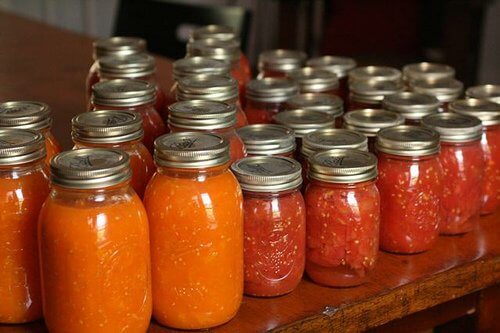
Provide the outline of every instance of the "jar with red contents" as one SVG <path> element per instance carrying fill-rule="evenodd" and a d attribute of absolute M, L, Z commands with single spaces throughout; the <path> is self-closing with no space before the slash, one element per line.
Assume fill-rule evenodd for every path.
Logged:
<path fill-rule="evenodd" d="M 353 110 L 367 108 L 382 108 L 382 102 L 385 97 L 402 92 L 404 87 L 400 82 L 390 81 L 354 81 L 350 86 L 350 97 L 348 105 L 348 111 Z"/>
<path fill-rule="evenodd" d="M 288 110 L 303 109 L 324 112 L 330 114 L 336 118 L 336 127 L 342 127 L 343 103 L 341 98 L 337 96 L 327 94 L 315 93 L 306 93 L 304 94 L 300 94 L 292 97 L 287 100 L 285 108 Z"/>
<path fill-rule="evenodd" d="M 411 92 L 402 92 L 387 96 L 386 96 L 382 102 L 382 108 L 395 112 L 401 115 L 405 119 L 405 123 L 409 125 L 419 125 L 422 118 L 433 113 L 437 113 L 441 102 L 434 96 Z"/>
<path fill-rule="evenodd" d="M 407 83 L 411 82 L 423 80 L 430 80 L 453 79 L 455 76 L 455 69 L 449 65 L 436 63 L 424 62 L 419 62 L 421 63 L 416 63 L 405 65 L 402 70 L 404 79 Z"/>
<path fill-rule="evenodd" d="M 500 85 L 485 84 L 487 85 L 482 85 L 470 87 L 466 90 L 466 96 L 469 98 L 483 99 L 493 103 L 500 104 Z"/>
<path fill-rule="evenodd" d="M 305 262 L 306 222 L 306 212 L 304 200 L 299 190 L 302 181 L 300 164 L 292 159 L 283 157 L 267 156 L 249 157 L 238 161 L 230 167 L 237 178 L 243 191 L 244 225 L 244 291 L 247 295 L 263 297 L 279 296 L 290 292 L 297 287 L 302 278 Z"/>
<path fill-rule="evenodd" d="M 294 50 L 278 49 L 270 50 L 260 53 L 258 59 L 258 67 L 259 73 L 257 78 L 274 77 L 286 77 L 291 72 L 302 67 L 306 61 L 307 55 L 303 52 Z"/>
<path fill-rule="evenodd" d="M 293 158 L 296 146 L 294 134 L 293 130 L 284 126 L 272 124 L 256 124 L 254 125 L 249 125 L 238 129 L 237 132 L 243 141 L 248 156 L 279 156 Z"/>
<path fill-rule="evenodd" d="M 457 99 L 462 95 L 463 91 L 463 83 L 453 78 L 449 79 L 429 80 L 414 81 L 410 83 L 410 90 L 419 93 L 434 96 L 439 100 L 440 104 L 437 112 L 444 112 L 448 111 L 448 105 L 452 102 Z"/>
<path fill-rule="evenodd" d="M 453 101 L 450 105 L 450 111 L 466 115 L 475 116 L 481 120 L 483 127 L 481 143 L 485 164 L 482 192 L 482 200 L 481 215 L 489 214 L 500 208 L 500 105 L 484 100 L 469 98 L 469 99 Z"/>
<path fill-rule="evenodd" d="M 322 93 L 331 95 L 340 96 L 339 85 L 339 81 L 337 75 L 329 71 L 325 70 L 317 69 L 310 67 L 303 67 L 303 68 L 290 72 L 288 76 L 297 82 L 299 86 L 300 93 Z"/>
<path fill-rule="evenodd" d="M 376 146 L 378 161 L 379 177 L 377 183 L 381 198 L 381 213 L 380 246 L 382 250 L 395 253 L 410 254 L 422 252 L 430 249 L 437 239 L 439 232 L 438 228 L 443 179 L 439 157 L 439 134 L 431 129 L 417 126 L 402 125 L 383 129 L 378 132 Z"/>
<path fill-rule="evenodd" d="M 299 88 L 297 83 L 290 79 L 286 78 L 264 78 L 262 79 L 250 80 L 246 88 L 247 103 L 245 109 L 245 113 L 250 124 L 273 123 L 272 117 L 279 112 L 284 110 L 285 102 L 290 98 L 298 94 Z"/>
<path fill-rule="evenodd" d="M 330 71 L 336 74 L 339 80 L 339 95 L 344 101 L 348 99 L 349 93 L 347 78 L 348 72 L 356 67 L 357 65 L 356 61 L 353 58 L 337 56 L 322 56 L 320 57 L 312 58 L 307 61 L 306 65 L 311 67 Z"/>
<path fill-rule="evenodd" d="M 143 119 L 144 137 L 142 141 L 149 151 L 153 151 L 153 144 L 155 139 L 161 135 L 167 133 L 168 130 L 160 115 L 154 106 L 155 100 L 155 86 L 147 81 L 124 79 L 114 79 L 94 84 L 93 88 L 91 111 L 100 110 L 116 110 L 131 111 L 139 113 Z"/>
<path fill-rule="evenodd" d="M 448 112 L 426 116 L 422 120 L 422 125 L 436 130 L 440 135 L 441 149 L 439 157 L 443 172 L 443 191 L 440 199 L 441 205 L 439 225 L 440 233 L 446 235 L 454 235 L 466 233 L 474 229 L 479 219 L 481 204 L 481 192 L 484 170 L 484 160 L 481 145 L 482 125 L 480 120 L 475 117 Z"/>
<path fill-rule="evenodd" d="M 72 137 L 74 144 L 74 149 L 89 148 L 111 148 L 120 149 L 126 152 L 130 158 L 130 166 L 132 170 L 131 186 L 138 195 L 142 198 L 147 184 L 154 173 L 156 169 L 152 157 L 150 153 L 141 141 L 144 134 L 141 115 L 128 111 L 106 110 L 98 111 L 88 112 L 75 116 L 72 120 Z"/>
<path fill-rule="evenodd" d="M 177 101 L 192 100 L 207 100 L 223 102 L 236 106 L 236 116 L 237 122 L 236 127 L 241 127 L 247 125 L 248 123 L 245 113 L 244 113 L 238 98 L 238 82 L 233 78 L 220 75 L 215 75 L 202 74 L 184 77 L 178 80 L 177 95 Z"/>
<path fill-rule="evenodd" d="M 347 287 L 356 286 L 366 282 L 369 274 L 373 269 L 377 260 L 379 241 L 380 197 L 375 182 L 377 175 L 377 159 L 373 154 L 353 149 L 337 149 L 318 153 L 312 156 L 310 160 L 311 167 L 308 173 L 310 181 L 305 192 L 307 237 L 306 248 L 306 272 L 313 281 L 319 284 L 335 287 Z"/>

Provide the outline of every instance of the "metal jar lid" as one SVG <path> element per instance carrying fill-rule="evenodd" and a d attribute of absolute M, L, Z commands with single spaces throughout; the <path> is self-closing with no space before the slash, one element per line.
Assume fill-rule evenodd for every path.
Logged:
<path fill-rule="evenodd" d="M 181 101 L 184 100 L 203 100 L 226 101 L 238 98 L 238 83 L 234 78 L 226 76 L 201 74 L 199 75 L 195 75 L 184 77 L 178 80 L 177 93 L 177 100 Z"/>
<path fill-rule="evenodd" d="M 210 38 L 221 40 L 237 40 L 238 38 L 235 31 L 232 27 L 223 25 L 218 25 L 212 24 L 197 28 L 192 31 L 191 38 L 193 40 L 207 39 Z"/>
<path fill-rule="evenodd" d="M 66 188 L 83 189 L 94 189 L 108 187 L 117 185 L 131 178 L 132 172 L 130 166 L 130 159 L 127 153 L 118 149 L 96 148 L 86 148 L 67 151 L 61 153 L 52 158 L 50 165 L 52 183 Z"/>
<path fill-rule="evenodd" d="M 474 116 L 480 119 L 483 126 L 489 126 L 496 125 L 500 124 L 500 105 L 495 103 L 490 102 L 484 99 L 469 98 L 453 101 L 449 106 L 449 111 L 461 114 L 467 115 Z"/>
<path fill-rule="evenodd" d="M 400 82 L 392 81 L 355 81 L 350 84 L 351 99 L 355 102 L 365 103 L 370 104 L 376 104 L 381 102 L 387 96 L 395 94 L 399 92 L 403 91 L 404 87 Z"/>
<path fill-rule="evenodd" d="M 46 156 L 46 151 L 44 138 L 41 133 L 30 130 L 6 128 L 0 128 L 0 165 L 5 166 L 13 166 L 32 162 L 44 159 Z"/>
<path fill-rule="evenodd" d="M 372 154 L 368 152 L 352 149 L 335 149 L 316 153 L 309 158 L 309 170 L 308 174 L 309 178 L 330 183 L 358 183 L 368 181 L 377 177 L 377 158 Z"/>
<path fill-rule="evenodd" d="M 208 74 L 229 76 L 230 70 L 230 65 L 229 63 L 216 60 L 205 57 L 191 57 L 177 60 L 173 63 L 173 76 L 175 80 L 191 75 L 204 74 Z"/>
<path fill-rule="evenodd" d="M 109 55 L 117 55 L 122 56 L 144 52 L 146 49 L 146 42 L 144 39 L 135 37 L 109 37 L 111 38 L 99 39 L 93 43 L 94 53 L 94 59 Z"/>
<path fill-rule="evenodd" d="M 435 154 L 439 152 L 439 133 L 432 129 L 419 126 L 401 125 L 380 130 L 377 135 L 376 148 L 379 151 L 394 155 L 405 156 L 413 156 L 415 157 Z"/>
<path fill-rule="evenodd" d="M 112 110 L 102 110 L 98 111 L 86 112 L 76 116 L 72 120 L 72 136 L 73 140 L 81 142 L 101 144 L 109 143 L 114 144 L 133 141 L 142 139 L 144 133 L 141 116 L 136 112 Z"/>
<path fill-rule="evenodd" d="M 436 130 L 440 135 L 440 140 L 443 142 L 454 142 L 458 143 L 463 142 L 475 141 L 480 139 L 482 134 L 482 123 L 478 118 L 471 116 L 458 114 L 450 112 L 447 112 L 425 116 L 422 120 L 422 125 Z"/>
<path fill-rule="evenodd" d="M 287 73 L 297 69 L 301 68 L 305 62 L 307 56 L 304 52 L 293 50 L 279 49 L 263 51 L 259 56 L 258 63 L 258 68 L 260 72 L 269 71 L 283 72 Z"/>
<path fill-rule="evenodd" d="M 382 102 L 383 108 L 389 110 L 396 112 L 402 115 L 405 119 L 418 120 L 427 115 L 438 112 L 440 101 L 434 96 L 412 92 L 402 92 L 387 96 L 386 96 Z"/>
<path fill-rule="evenodd" d="M 98 63 L 99 73 L 106 78 L 119 78 L 132 79 L 144 77 L 152 75 L 155 71 L 155 60 L 153 56 L 143 53 L 124 56 L 108 56 L 102 57 L 97 60 Z"/>
<path fill-rule="evenodd" d="M 500 104 L 500 85 L 486 84 L 488 85 L 482 85 L 470 87 L 466 90 L 466 96 L 470 98 L 484 99 L 494 103 Z"/>
<path fill-rule="evenodd" d="M 326 70 L 318 69 L 311 67 L 305 67 L 292 71 L 288 75 L 299 84 L 300 90 L 303 93 L 317 93 L 324 92 L 336 89 L 339 87 L 339 83 L 337 75 L 331 72 Z"/>
<path fill-rule="evenodd" d="M 255 79 L 248 82 L 246 86 L 246 98 L 253 101 L 275 103 L 279 103 L 284 102 L 293 96 L 297 95 L 299 91 L 299 85 L 294 81 L 287 78 L 264 78 L 262 79 Z"/>
<path fill-rule="evenodd" d="M 392 67 L 382 66 L 366 66 L 362 67 L 358 67 L 353 69 L 349 72 L 348 76 L 350 83 L 357 81 L 390 81 L 399 82 L 402 77 L 401 71 L 397 69 Z"/>
<path fill-rule="evenodd" d="M 318 111 L 324 112 L 332 115 L 337 118 L 343 114 L 343 102 L 341 98 L 337 96 L 329 94 L 311 93 L 306 93 L 294 96 L 288 99 L 286 103 L 286 108 L 290 110 L 297 109 L 302 109 Z"/>
<path fill-rule="evenodd" d="M 432 80 L 449 79 L 454 78 L 455 74 L 455 69 L 448 65 L 436 63 L 424 62 L 417 63 L 409 64 L 404 66 L 402 71 L 405 78 L 409 81 L 428 80 Z"/>
<path fill-rule="evenodd" d="M 336 74 L 338 78 L 343 78 L 347 76 L 349 71 L 355 68 L 357 65 L 356 61 L 352 58 L 348 57 L 336 56 L 322 56 L 309 59 L 306 63 L 306 65 L 311 67 L 330 71 Z"/>
<path fill-rule="evenodd" d="M 301 152 L 304 157 L 308 157 L 317 152 L 326 150 L 337 149 L 356 149 L 366 151 L 368 151 L 368 146 L 367 137 L 360 133 L 346 129 L 341 129 L 332 128 L 328 129 L 323 129 L 315 131 L 304 136 L 302 143 L 302 150 Z"/>
<path fill-rule="evenodd" d="M 357 110 L 354 110 L 347 113 L 343 116 L 344 122 L 344 128 L 356 131 L 363 134 L 368 137 L 375 137 L 381 129 L 404 124 L 405 120 L 402 116 L 394 112 L 381 109 L 361 109 Z"/>
<path fill-rule="evenodd" d="M 236 130 L 242 140 L 246 148 L 247 154 L 252 155 L 274 155 L 290 153 L 294 151 L 296 147 L 295 139 L 293 130 L 284 126 L 272 124 L 256 124 L 252 125 L 247 125 Z"/>
<path fill-rule="evenodd" d="M 0 103 L 0 127 L 8 127 L 22 129 L 31 129 L 36 131 L 51 127 L 52 122 L 51 111 L 48 105 L 44 103 L 33 101 L 9 101 L 7 102 Z"/>
<path fill-rule="evenodd" d="M 188 42 L 187 47 L 187 54 L 189 57 L 196 56 L 202 56 L 217 60 L 224 61 L 232 63 L 239 61 L 240 57 L 240 45 L 238 41 L 232 40 L 224 40 L 209 38 L 205 39 L 196 40 Z"/>
<path fill-rule="evenodd" d="M 197 169 L 218 166 L 228 163 L 230 161 L 229 148 L 229 142 L 221 136 L 212 133 L 194 132 L 180 132 L 167 134 L 161 136 L 155 140 L 155 150 L 154 157 L 157 165 L 175 168 L 190 169 Z"/>
<path fill-rule="evenodd" d="M 425 80 L 415 81 L 410 83 L 410 89 L 415 92 L 434 96 L 441 102 L 450 102 L 459 98 L 463 91 L 463 83 L 453 78 L 449 79 L 433 80 Z"/>
<path fill-rule="evenodd" d="M 114 79 L 100 82 L 93 85 L 92 90 L 92 101 L 94 105 L 121 107 L 129 107 L 142 105 L 154 102 L 155 100 L 155 86 L 147 81 L 126 79 Z"/>
<path fill-rule="evenodd" d="M 296 189 L 302 184 L 301 169 L 301 164 L 291 158 L 272 156 L 260 156 L 256 157 L 247 157 L 239 160 L 232 164 L 231 169 L 238 180 L 242 189 L 247 191 L 258 192 L 275 192 Z"/>
<path fill-rule="evenodd" d="M 188 131 L 191 130 L 205 130 L 207 131 L 226 128 L 236 125 L 236 106 L 222 102 L 203 100 L 189 100 L 175 103 L 170 105 L 169 110 L 168 121 L 169 125 Z"/>
<path fill-rule="evenodd" d="M 295 136 L 297 138 L 301 138 L 308 133 L 321 129 L 328 128 L 334 128 L 335 124 L 335 118 L 331 115 L 323 112 L 308 110 L 298 109 L 296 110 L 292 110 L 280 112 L 273 116 L 273 120 L 277 123 L 288 127 L 294 130 Z"/>

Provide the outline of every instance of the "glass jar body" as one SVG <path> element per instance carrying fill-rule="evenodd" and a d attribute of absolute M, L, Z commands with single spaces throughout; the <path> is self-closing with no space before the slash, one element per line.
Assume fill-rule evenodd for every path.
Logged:
<path fill-rule="evenodd" d="M 56 155 L 62 151 L 62 147 L 61 146 L 51 131 L 50 127 L 43 129 L 39 132 L 44 136 L 45 140 L 45 145 L 47 154 L 45 160 L 46 165 L 49 166 L 51 158 Z"/>
<path fill-rule="evenodd" d="M 483 215 L 492 213 L 500 207 L 500 124 L 498 125 L 488 126 L 484 126 L 481 141 L 481 145 L 483 152 L 485 162 L 485 166 L 482 193 L 482 201 L 481 214 Z"/>
<path fill-rule="evenodd" d="M 99 82 L 98 66 L 98 62 L 94 61 L 91 66 L 87 75 L 86 80 L 85 92 L 86 102 L 88 105 L 91 98 L 92 92 L 92 88 L 94 84 Z"/>
<path fill-rule="evenodd" d="M 230 72 L 232 77 L 238 82 L 239 98 L 240 104 L 244 107 L 246 104 L 245 94 L 246 90 L 245 89 L 246 85 L 251 78 L 248 75 L 243 67 L 242 68 L 239 60 L 232 65 L 231 70 Z"/>
<path fill-rule="evenodd" d="M 263 102 L 247 99 L 247 105 L 246 103 L 245 113 L 249 124 L 273 124 L 273 116 L 279 112 L 284 110 L 285 106 L 283 102 Z"/>

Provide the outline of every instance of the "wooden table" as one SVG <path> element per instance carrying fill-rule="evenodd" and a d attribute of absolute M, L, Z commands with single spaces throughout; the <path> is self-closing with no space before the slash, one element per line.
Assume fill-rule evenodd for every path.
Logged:
<path fill-rule="evenodd" d="M 285 332 L 356 331 L 374 328 L 378 331 L 399 331 L 411 328 L 416 330 L 429 328 L 463 316 L 472 317 L 476 327 L 483 331 L 500 331 L 500 324 L 492 318 L 500 315 L 500 212 L 481 219 L 479 226 L 472 232 L 464 236 L 442 237 L 431 251 L 417 255 L 397 255 L 380 253 L 378 264 L 368 283 L 356 288 L 336 289 L 317 286 L 305 278 L 295 291 L 283 297 L 269 299 L 245 298 L 237 317 L 229 323 L 214 330 L 218 332 Z M 66 148 L 72 147 L 69 132 L 71 116 L 85 111 L 84 91 L 85 77 L 91 62 L 91 39 L 72 33 L 0 12 L 0 100 L 29 99 L 45 101 L 53 108 L 55 121 L 54 132 Z M 0 332 L 46 332 L 42 322 L 28 325 L 16 326 L 0 326 Z M 160 80 L 165 86 L 169 86 L 170 61 L 158 58 Z M 173 331 L 153 323 L 149 332 L 169 332 Z"/>

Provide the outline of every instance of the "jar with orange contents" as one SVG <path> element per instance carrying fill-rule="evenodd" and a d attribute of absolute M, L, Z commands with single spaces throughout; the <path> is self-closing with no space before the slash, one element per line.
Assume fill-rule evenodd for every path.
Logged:
<path fill-rule="evenodd" d="M 284 126 L 272 124 L 257 124 L 253 125 L 248 125 L 237 130 L 238 135 L 240 136 L 244 143 L 248 156 L 279 156 L 293 158 L 296 146 L 294 134 L 293 130 Z"/>
<path fill-rule="evenodd" d="M 50 332 L 95 333 L 131 331 L 144 333 L 148 328 L 152 311 L 149 236 L 147 215 L 140 199 L 132 189 L 129 183 L 131 172 L 128 155 L 119 149 L 89 148 L 62 152 L 51 161 L 51 192 L 40 213 L 39 230 L 40 263 L 42 280 L 44 320 Z"/>
<path fill-rule="evenodd" d="M 257 77 L 259 79 L 267 77 L 286 77 L 291 72 L 302 67 L 306 61 L 307 55 L 303 52 L 294 50 L 278 49 L 261 52 L 258 58 L 258 67 L 259 73 Z"/>
<path fill-rule="evenodd" d="M 0 324 L 18 324 L 32 321 L 42 318 L 42 307 L 37 240 L 37 228 L 39 212 L 49 192 L 49 183 L 44 166 L 44 159 L 46 154 L 43 136 L 39 133 L 27 130 L 13 129 L 0 129 L 0 268 Z"/>
<path fill-rule="evenodd" d="M 424 62 L 416 63 L 405 65 L 402 70 L 404 79 L 407 83 L 423 80 L 429 80 L 452 79 L 455 77 L 455 69 L 448 65 L 436 63 Z"/>
<path fill-rule="evenodd" d="M 45 139 L 46 156 L 45 161 L 47 166 L 50 164 L 50 159 L 61 151 L 61 147 L 51 130 L 52 122 L 51 111 L 48 105 L 44 103 L 32 101 L 12 101 L 8 102 L 0 103 L 0 127 L 23 129 L 27 129 L 37 131 L 41 133 Z"/>
<path fill-rule="evenodd" d="M 298 83 L 299 87 L 300 93 L 321 93 L 331 95 L 340 96 L 339 85 L 339 81 L 337 75 L 329 71 L 310 67 L 303 67 L 303 68 L 295 70 L 289 73 L 288 76 Z"/>
<path fill-rule="evenodd" d="M 90 148 L 114 148 L 123 150 L 129 155 L 132 172 L 131 185 L 135 192 L 142 198 L 147 184 L 156 169 L 151 155 L 147 149 L 141 141 L 144 134 L 142 127 L 142 119 L 139 114 L 127 111 L 105 110 L 84 113 L 74 117 L 72 120 L 72 138 L 75 145 L 73 149 Z"/>
<path fill-rule="evenodd" d="M 319 93 L 307 93 L 303 94 L 296 95 L 288 99 L 285 106 L 286 110 L 290 110 L 301 109 L 317 111 L 324 112 L 332 115 L 336 120 L 335 127 L 342 127 L 343 103 L 342 99 L 340 97 L 332 95 Z"/>
<path fill-rule="evenodd" d="M 463 83 L 453 78 L 448 79 L 428 80 L 422 80 L 418 81 L 410 82 L 410 90 L 419 93 L 434 96 L 439 100 L 440 104 L 437 112 L 444 112 L 448 111 L 448 104 L 456 100 L 462 95 L 463 91 Z"/>
<path fill-rule="evenodd" d="M 155 143 L 155 158 L 158 169 L 147 188 L 144 201 L 149 216 L 151 231 L 153 297 L 153 316 L 160 324 L 179 329 L 204 329 L 221 325 L 234 317 L 242 301 L 243 287 L 243 196 L 237 180 L 229 170 L 229 142 L 216 134 L 193 132 L 170 133 L 157 139 Z"/>
<path fill-rule="evenodd" d="M 350 86 L 350 98 L 348 104 L 348 110 L 353 110 L 367 108 L 382 108 L 382 101 L 388 96 L 402 92 L 404 87 L 401 82 L 398 83 L 394 81 L 354 81 Z"/>
<path fill-rule="evenodd" d="M 500 104 L 500 85 L 485 84 L 487 85 L 483 85 L 475 86 L 467 88 L 466 93 L 465 92 L 467 98 L 481 99 L 488 101 L 492 103 Z"/>
<path fill-rule="evenodd" d="M 437 112 L 440 104 L 439 100 L 434 96 L 412 92 L 402 92 L 386 96 L 382 102 L 382 108 L 395 112 L 404 117 L 406 125 L 419 125 L 423 117 Z"/>

